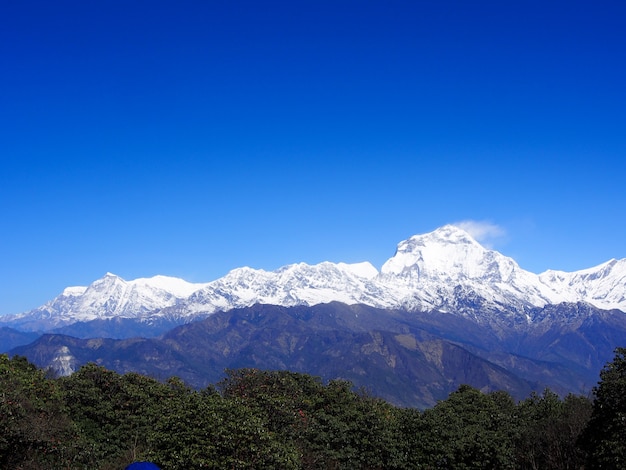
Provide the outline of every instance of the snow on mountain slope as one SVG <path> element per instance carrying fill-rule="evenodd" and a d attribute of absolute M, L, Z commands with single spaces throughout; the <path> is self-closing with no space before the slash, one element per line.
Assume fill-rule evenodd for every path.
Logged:
<path fill-rule="evenodd" d="M 199 284 L 195 283 L 191 283 L 179 278 L 160 275 L 149 278 L 139 278 L 132 281 L 128 281 L 127 284 L 138 290 L 151 290 L 157 292 L 163 292 L 168 293 L 178 298 L 184 298 L 189 296 L 194 292 L 206 285 L 203 283 Z"/>
<path fill-rule="evenodd" d="M 626 259 L 618 260 L 613 259 L 607 262 L 594 267 L 570 273 L 559 271 L 549 270 L 539 275 L 541 282 L 568 298 L 575 298 L 586 301 L 599 308 L 606 309 L 618 309 L 626 311 Z"/>
<path fill-rule="evenodd" d="M 159 276 L 128 281 L 108 272 L 104 277 L 95 281 L 87 287 L 70 287 L 65 289 L 62 294 L 44 305 L 32 311 L 3 317 L 2 321 L 33 330 L 53 328 L 77 322 L 116 317 L 127 318 L 137 318 L 173 305 L 204 286 L 204 284 L 193 284 L 178 278 Z"/>
<path fill-rule="evenodd" d="M 383 265 L 379 280 L 384 283 L 389 291 L 394 291 L 404 307 L 416 309 L 448 308 L 457 309 L 460 296 L 470 294 L 474 297 L 478 296 L 488 304 L 498 307 L 505 305 L 521 309 L 565 301 L 566 298 L 542 283 L 537 275 L 521 269 L 514 260 L 495 251 L 485 249 L 466 232 L 458 227 L 447 225 L 428 234 L 414 236 L 398 244 L 396 254 Z"/>
<path fill-rule="evenodd" d="M 316 265 L 301 263 L 285 266 L 274 271 L 259 270 L 246 267 L 235 269 L 222 278 L 203 284 L 193 284 L 180 279 L 163 276 L 126 281 L 110 273 L 86 287 L 69 287 L 62 294 L 40 308 L 21 314 L 1 317 L 0 323 L 24 329 L 39 331 L 80 321 L 111 318 L 141 318 L 164 317 L 185 320 L 219 311 L 261 303 L 285 306 L 312 305 L 334 301 L 385 308 L 401 308 L 409 310 L 439 310 L 472 317 L 478 321 L 492 322 L 505 317 L 505 323 L 526 323 L 533 320 L 527 313 L 533 308 L 565 302 L 587 302 L 599 308 L 616 308 L 626 312 L 626 260 L 612 260 L 597 267 L 571 273 L 548 271 L 539 275 L 524 270 L 512 259 L 482 246 L 465 231 L 455 226 L 447 225 L 427 234 L 417 235 L 399 243 L 395 254 L 382 267 L 380 273 L 368 262 L 352 264 L 324 262 Z"/>
<path fill-rule="evenodd" d="M 311 305 L 335 301 L 351 304 L 359 303 L 382 308 L 402 308 L 412 310 L 429 310 L 436 309 L 471 316 L 477 320 L 491 322 L 498 319 L 496 315 L 505 316 L 517 323 L 532 321 L 528 313 L 531 309 L 551 304 L 584 301 L 597 305 L 604 289 L 611 286 L 613 303 L 626 311 L 626 286 L 623 279 L 614 278 L 612 286 L 595 284 L 590 275 L 582 277 L 595 288 L 580 289 L 553 287 L 538 275 L 524 270 L 512 259 L 482 246 L 462 229 L 449 225 L 427 234 L 414 236 L 398 244 L 395 255 L 387 261 L 379 272 L 369 263 L 347 264 L 326 262 L 311 266 L 304 263 L 289 265 L 270 272 L 246 267 L 235 269 L 222 278 L 208 284 L 175 307 L 178 316 L 193 315 L 249 306 L 258 303 L 286 306 Z M 574 285 L 580 276 L 572 273 Z"/>
<path fill-rule="evenodd" d="M 192 295 L 186 302 L 189 312 L 212 312 L 218 310 L 249 306 L 259 303 L 287 306 L 302 305 L 312 305 L 334 301 L 338 301 L 350 304 L 363 303 L 370 305 L 383 306 L 384 293 L 374 280 L 379 272 L 369 263 L 352 264 L 324 262 L 316 265 L 310 265 L 303 263 L 288 265 L 271 272 L 246 267 L 235 269 L 222 278 L 212 282 Z"/>

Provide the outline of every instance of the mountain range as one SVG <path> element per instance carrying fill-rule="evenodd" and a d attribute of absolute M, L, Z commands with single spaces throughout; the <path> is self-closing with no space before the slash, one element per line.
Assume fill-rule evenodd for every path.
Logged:
<path fill-rule="evenodd" d="M 550 387 L 562 393 L 588 391 L 594 384 L 602 364 L 611 358 L 613 349 L 626 343 L 626 259 L 608 261 L 598 266 L 575 272 L 547 271 L 538 275 L 521 269 L 513 259 L 482 246 L 465 231 L 450 224 L 427 234 L 417 235 L 399 243 L 395 253 L 379 270 L 367 262 L 352 264 L 324 262 L 316 265 L 292 264 L 273 271 L 239 268 L 214 281 L 198 285 L 164 275 L 127 281 L 110 273 L 86 287 L 69 287 L 47 304 L 28 312 L 0 317 L 0 348 L 23 354 L 42 365 L 67 374 L 86 361 L 97 361 L 120 371 L 137 370 L 159 376 L 178 375 L 199 388 L 219 379 L 225 367 L 289 368 L 330 378 L 345 377 L 394 402 L 410 406 L 429 406 L 464 381 L 484 389 L 505 389 L 519 397 L 539 387 Z"/>

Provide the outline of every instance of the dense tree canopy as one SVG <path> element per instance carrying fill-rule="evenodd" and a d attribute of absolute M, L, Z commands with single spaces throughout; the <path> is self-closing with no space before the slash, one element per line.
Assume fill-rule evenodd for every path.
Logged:
<path fill-rule="evenodd" d="M 36 465 L 49 465 L 53 462 L 71 463 L 75 436 L 74 427 L 66 411 L 64 397 L 56 382 L 46 378 L 44 372 L 38 369 L 21 356 L 9 359 L 7 355 L 0 355 L 0 468 L 36 468 Z"/>
<path fill-rule="evenodd" d="M 247 369 L 228 370 L 223 381 L 204 390 L 193 390 L 175 377 L 163 382 L 135 373 L 120 374 L 90 363 L 69 377 L 57 379 L 49 377 L 23 358 L 0 355 L 0 469 L 120 469 L 135 461 L 150 460 L 164 469 L 226 468 L 241 469 L 539 469 L 624 468 L 626 434 L 626 349 L 619 349 L 613 362 L 604 367 L 593 404 L 587 397 L 570 395 L 563 398 L 548 390 L 517 403 L 505 392 L 484 393 L 465 384 L 431 409 L 423 410 L 399 408 L 354 389 L 349 382 L 338 380 L 323 383 L 320 378 L 294 372 Z"/>
<path fill-rule="evenodd" d="M 594 390 L 595 397 L 592 414 L 587 428 L 581 441 L 588 453 L 588 469 L 607 469 L 626 468 L 626 348 L 616 348 L 614 360 L 606 365 L 600 374 L 600 382 Z"/>

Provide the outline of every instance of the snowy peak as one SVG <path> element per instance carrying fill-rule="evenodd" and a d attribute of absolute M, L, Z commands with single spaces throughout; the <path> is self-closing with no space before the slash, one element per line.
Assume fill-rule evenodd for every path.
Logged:
<path fill-rule="evenodd" d="M 335 301 L 351 304 L 360 303 L 379 303 L 370 293 L 374 288 L 373 280 L 379 272 L 368 262 L 354 264 L 323 262 L 316 265 L 301 263 L 284 266 L 274 271 L 257 270 L 247 267 L 235 269 L 222 278 L 208 284 L 201 290 L 192 295 L 187 303 L 190 312 L 211 312 L 221 309 L 245 307 L 260 303 L 286 306 L 303 305 L 313 305 Z"/>
<path fill-rule="evenodd" d="M 529 308 L 564 301 L 561 297 L 539 281 L 537 275 L 521 269 L 514 260 L 495 251 L 486 249 L 460 227 L 448 225 L 427 234 L 414 236 L 398 244 L 395 255 L 382 266 L 380 279 L 395 296 L 404 308 L 422 310 L 436 309 L 474 315 L 478 309 L 482 315 L 504 310 L 519 312 L 523 318 Z"/>
<path fill-rule="evenodd" d="M 163 276 L 157 276 L 150 278 L 140 278 L 132 281 L 128 281 L 108 272 L 104 277 L 91 284 L 77 300 L 76 305 L 73 306 L 76 313 L 80 312 L 88 318 L 96 318 L 113 316 L 126 317 L 136 317 L 143 313 L 171 306 L 181 299 L 189 297 L 193 292 L 202 288 L 205 284 L 193 284 L 178 278 Z"/>
<path fill-rule="evenodd" d="M 158 276 L 127 281 L 113 273 L 106 273 L 102 278 L 98 279 L 86 287 L 79 286 L 66 288 L 63 293 L 43 306 L 29 312 L 5 317 L 13 324 L 33 331 L 50 329 L 82 321 L 112 318 L 138 318 L 172 306 L 178 302 L 189 297 L 193 292 L 202 288 L 206 284 L 193 284 L 181 279 L 164 276 Z"/>
<path fill-rule="evenodd" d="M 395 255 L 384 264 L 381 270 L 382 274 L 401 276 L 410 275 L 414 277 L 447 280 L 472 279 L 480 279 L 500 282 L 509 278 L 514 270 L 519 270 L 519 266 L 512 260 L 494 251 L 485 249 L 465 231 L 453 225 L 448 225 L 424 235 L 417 235 L 399 243 Z"/>
<path fill-rule="evenodd" d="M 371 263 L 367 262 L 356 263 L 350 264 L 340 262 L 337 265 L 338 268 L 344 271 L 349 272 L 358 277 L 368 279 L 372 279 L 378 275 L 378 271 Z"/>
<path fill-rule="evenodd" d="M 128 284 L 136 286 L 137 289 L 148 289 L 156 291 L 164 291 L 178 298 L 184 298 L 189 296 L 206 285 L 205 283 L 199 284 L 191 283 L 179 278 L 159 275 L 149 278 L 139 278 L 128 282 Z"/>
<path fill-rule="evenodd" d="M 599 308 L 626 310 L 626 259 L 617 260 L 613 259 L 594 267 L 569 273 L 561 271 L 549 270 L 539 275 L 541 281 L 567 298 L 577 298 L 588 302 Z"/>
<path fill-rule="evenodd" d="M 83 294 L 87 288 L 86 286 L 71 286 L 73 287 L 68 287 L 64 289 L 61 295 L 61 296 L 68 297 L 74 297 L 79 296 Z"/>

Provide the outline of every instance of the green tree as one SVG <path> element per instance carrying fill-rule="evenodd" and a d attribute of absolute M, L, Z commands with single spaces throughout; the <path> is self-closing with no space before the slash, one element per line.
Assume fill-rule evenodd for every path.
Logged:
<path fill-rule="evenodd" d="M 600 373 L 600 381 L 594 389 L 595 397 L 591 417 L 581 439 L 581 444 L 587 451 L 588 455 L 587 466 L 591 469 L 611 469 L 626 468 L 626 348 L 616 348 L 614 360 L 608 363 Z"/>
<path fill-rule="evenodd" d="M 555 393 L 547 389 L 541 395 L 534 393 L 518 405 L 518 416 L 519 432 L 516 439 L 516 458 L 519 468 L 532 470 L 537 469 L 559 470 L 576 469 L 581 468 L 584 463 L 584 454 L 577 445 L 577 441 L 587 422 L 591 413 L 591 402 L 583 396 L 569 395 L 563 400 Z"/>
<path fill-rule="evenodd" d="M 263 418 L 271 432 L 277 434 L 285 448 L 296 449 L 301 468 L 310 469 L 344 468 L 348 469 L 369 468 L 394 468 L 399 454 L 395 433 L 397 415 L 392 407 L 381 400 L 374 399 L 363 393 L 353 392 L 351 382 L 336 380 L 324 386 L 318 377 L 286 371 L 266 371 L 254 369 L 227 370 L 227 377 L 219 385 L 225 398 L 238 401 Z"/>
<path fill-rule="evenodd" d="M 510 400 L 503 400 L 502 395 L 487 395 L 467 385 L 462 385 L 444 401 L 439 402 L 435 407 L 424 412 L 420 421 L 418 429 L 421 438 L 415 451 L 423 460 L 422 465 L 426 468 L 457 469 L 515 469 L 513 440 L 514 430 L 510 414 L 511 408 Z"/>
<path fill-rule="evenodd" d="M 76 451 L 74 444 L 75 432 L 64 406 L 62 395 L 55 381 L 46 377 L 43 371 L 37 368 L 22 357 L 10 358 L 4 353 L 0 358 L 0 468 L 12 469 L 21 468 L 39 469 L 58 468 L 72 464 Z"/>
<path fill-rule="evenodd" d="M 175 388 L 176 395 L 175 399 L 163 404 L 159 411 L 160 417 L 150 435 L 151 459 L 164 468 L 175 470 L 183 470 L 195 468 L 264 469 L 298 469 L 298 460 L 294 449 L 283 445 L 276 435 L 267 428 L 264 418 L 245 405 L 237 398 L 226 399 L 211 390 L 200 392 L 192 390 L 178 384 Z"/>
<path fill-rule="evenodd" d="M 303 449 L 303 460 L 304 468 L 335 469 L 385 469 L 398 468 L 402 459 L 401 447 L 397 439 L 397 416 L 392 406 L 363 392 L 359 393 L 353 392 L 351 382 L 335 379 L 322 389 L 321 399 L 308 418 L 304 441 L 306 445 Z"/>
<path fill-rule="evenodd" d="M 252 408 L 259 414 L 264 417 L 270 430 L 279 433 L 289 441 L 293 441 L 298 439 L 307 423 L 306 416 L 318 407 L 318 403 L 322 398 L 323 386 L 320 378 L 305 374 L 281 370 L 277 371 L 262 370 L 250 368 L 245 368 L 234 370 L 226 370 L 226 377 L 217 385 L 226 399 L 235 399 Z"/>
<path fill-rule="evenodd" d="M 80 430 L 84 442 L 82 456 L 83 463 L 100 469 L 119 468 L 148 454 L 150 449 L 147 443 L 148 432 L 160 417 L 157 410 L 171 399 L 171 387 L 137 373 L 119 374 L 92 363 L 86 365 L 70 376 L 60 379 L 65 394 L 65 398 L 70 415 Z"/>
<path fill-rule="evenodd" d="M 424 429 L 422 422 L 422 414 L 418 409 L 410 408 L 400 409 L 396 408 L 394 411 L 396 424 L 395 428 L 396 438 L 397 460 L 397 467 L 411 469 L 422 468 L 422 465 L 426 460 L 421 452 L 423 436 L 422 433 Z"/>

